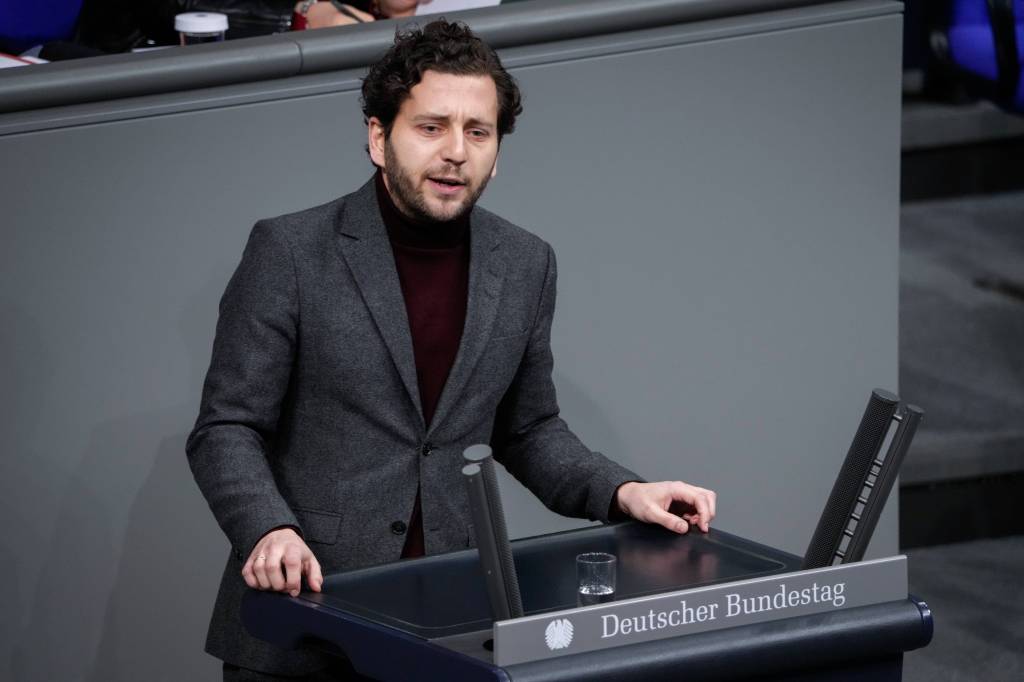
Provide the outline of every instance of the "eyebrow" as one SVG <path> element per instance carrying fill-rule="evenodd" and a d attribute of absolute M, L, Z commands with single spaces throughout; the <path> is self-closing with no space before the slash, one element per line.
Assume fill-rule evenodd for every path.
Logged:
<path fill-rule="evenodd" d="M 432 121 L 449 123 L 451 119 L 448 115 L 427 113 L 417 115 L 412 117 L 413 122 L 421 122 Z M 491 129 L 496 128 L 495 124 L 476 118 L 471 117 L 467 121 L 467 126 Z"/>

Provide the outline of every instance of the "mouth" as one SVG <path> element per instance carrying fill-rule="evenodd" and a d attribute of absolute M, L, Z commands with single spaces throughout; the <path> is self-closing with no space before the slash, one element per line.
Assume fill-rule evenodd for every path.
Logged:
<path fill-rule="evenodd" d="M 437 176 L 428 178 L 431 185 L 435 190 L 444 195 L 453 195 L 458 193 L 465 187 L 466 183 L 461 179 L 454 177 Z"/>

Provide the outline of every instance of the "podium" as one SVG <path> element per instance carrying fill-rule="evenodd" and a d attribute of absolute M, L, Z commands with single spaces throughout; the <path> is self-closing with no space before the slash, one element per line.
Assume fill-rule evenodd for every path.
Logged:
<path fill-rule="evenodd" d="M 467 550 L 326 576 L 322 593 L 302 592 L 298 597 L 252 590 L 243 598 L 242 619 L 251 633 L 282 647 L 316 646 L 347 657 L 359 673 L 377 680 L 589 680 L 901 680 L 903 652 L 927 645 L 932 635 L 932 616 L 926 604 L 906 594 L 905 559 L 884 560 L 861 569 L 855 564 L 800 573 L 801 558 L 713 528 L 709 534 L 693 532 L 680 536 L 655 526 L 630 522 L 522 539 L 511 543 L 526 617 L 492 625 L 485 583 L 476 550 Z M 696 603 L 743 591 L 767 584 L 768 604 L 782 596 L 782 608 L 775 613 L 753 614 L 764 621 L 731 626 L 726 615 L 743 603 L 737 596 L 724 599 L 717 623 L 681 625 L 683 618 L 645 642 L 607 636 L 613 623 L 618 634 L 619 617 L 611 615 L 619 604 L 643 611 L 665 593 Z M 604 614 L 606 647 L 573 654 L 571 647 L 548 658 L 496 665 L 495 632 L 513 624 L 537 620 L 540 634 L 551 619 L 582 623 Z M 784 576 L 793 586 L 802 577 L 832 571 L 860 572 L 849 583 L 891 582 L 892 600 L 858 606 L 851 587 L 843 598 L 821 604 L 820 612 L 800 615 L 799 590 L 790 591 L 790 609 L 775 583 Z M 619 558 L 616 602 L 576 609 L 575 555 L 589 551 L 611 552 Z M 652 606 L 649 618 L 652 629 L 657 623 Z M 888 581 L 878 575 L 899 575 L 903 578 Z M 502 649 L 505 660 L 517 653 Z M 869 569 L 888 573 L 864 574 Z"/>

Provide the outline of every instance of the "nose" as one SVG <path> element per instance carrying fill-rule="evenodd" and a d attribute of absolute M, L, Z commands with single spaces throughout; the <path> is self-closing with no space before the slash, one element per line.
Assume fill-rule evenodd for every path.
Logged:
<path fill-rule="evenodd" d="M 462 130 L 453 127 L 449 132 L 445 140 L 445 144 L 442 150 L 442 156 L 445 161 L 455 165 L 460 165 L 466 161 L 466 149 L 464 135 Z"/>

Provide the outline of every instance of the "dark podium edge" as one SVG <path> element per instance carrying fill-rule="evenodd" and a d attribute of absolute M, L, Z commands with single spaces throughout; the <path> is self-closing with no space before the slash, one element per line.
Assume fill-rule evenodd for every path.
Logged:
<path fill-rule="evenodd" d="M 307 645 L 348 659 L 358 672 L 376 674 L 386 679 L 425 679 L 425 670 L 429 679 L 550 681 L 559 680 L 642 680 L 684 671 L 688 680 L 721 680 L 752 676 L 762 679 L 817 679 L 817 673 L 840 672 L 841 679 L 900 680 L 903 653 L 929 644 L 934 627 L 929 605 L 911 595 L 903 600 L 633 644 L 503 667 L 441 645 L 430 639 L 352 613 L 319 600 L 314 593 L 301 593 L 299 597 L 249 590 L 242 601 L 242 619 L 251 634 L 286 649 Z M 722 531 L 714 531 L 748 550 L 767 550 L 791 565 L 774 573 L 799 570 L 799 557 Z M 572 530 L 522 539 L 515 542 L 554 540 L 560 535 L 582 531 Z M 438 560 L 439 555 L 413 560 L 427 562 Z M 305 632 L 301 637 L 289 636 L 288 632 Z M 346 641 L 346 650 L 332 642 Z"/>

